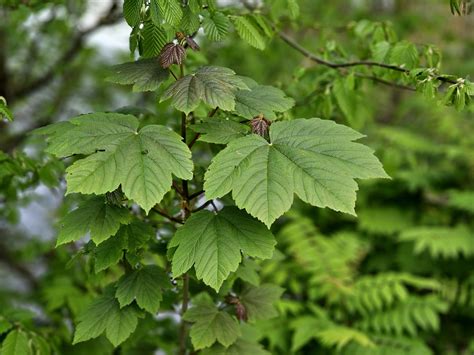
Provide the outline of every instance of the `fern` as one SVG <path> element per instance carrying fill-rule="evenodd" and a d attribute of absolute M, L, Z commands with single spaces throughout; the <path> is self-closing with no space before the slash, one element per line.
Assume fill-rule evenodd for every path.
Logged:
<path fill-rule="evenodd" d="M 408 287 L 413 287 L 422 290 L 434 291 L 440 289 L 440 284 L 434 280 L 423 278 L 408 274 L 392 273 L 381 273 L 374 276 L 363 276 L 357 279 L 353 285 L 350 293 L 347 299 L 347 305 L 350 310 L 358 312 L 365 315 L 375 311 L 381 311 L 406 300 L 410 297 Z"/>
<path fill-rule="evenodd" d="M 469 256 L 474 254 L 474 246 L 472 233 L 466 225 L 459 225 L 456 227 L 419 227 L 407 230 L 402 233 L 399 238 L 401 242 L 414 242 L 414 252 L 418 254 L 426 251 L 434 258 L 456 258 L 462 255 Z"/>
<path fill-rule="evenodd" d="M 405 333 L 415 336 L 419 329 L 435 331 L 439 329 L 440 322 L 439 315 L 447 311 L 448 305 L 434 294 L 427 296 L 412 296 L 408 297 L 391 309 L 386 310 L 368 315 L 362 320 L 355 325 L 365 330 L 371 330 L 380 333 L 401 335 Z"/>
<path fill-rule="evenodd" d="M 432 350 L 422 341 L 416 338 L 410 338 L 403 336 L 394 336 L 371 335 L 371 339 L 376 345 L 375 347 L 369 348 L 361 346 L 356 343 L 350 343 L 339 353 L 346 355 L 405 355 L 409 354 L 424 355 L 429 355 L 433 354 Z"/>

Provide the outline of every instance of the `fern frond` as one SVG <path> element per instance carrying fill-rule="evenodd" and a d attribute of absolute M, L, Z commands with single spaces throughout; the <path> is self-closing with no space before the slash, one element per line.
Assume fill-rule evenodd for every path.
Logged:
<path fill-rule="evenodd" d="M 393 309 L 381 311 L 371 315 L 356 323 L 358 327 L 364 330 L 371 330 L 377 333 L 401 335 L 407 333 L 412 336 L 416 335 L 419 329 L 437 331 L 439 328 L 439 315 L 447 311 L 448 304 L 435 295 L 429 295 L 427 296 L 411 296 L 405 299 L 403 303 L 397 304 Z"/>
<path fill-rule="evenodd" d="M 356 343 L 350 343 L 339 353 L 342 355 L 405 355 L 409 354 L 424 355 L 429 355 L 433 354 L 432 350 L 422 341 L 416 338 L 400 337 L 389 336 L 371 335 L 371 338 L 377 346 L 372 348 L 363 347 Z"/>
<path fill-rule="evenodd" d="M 472 231 L 465 225 L 459 225 L 453 228 L 447 227 L 421 227 L 410 229 L 404 232 L 399 236 L 399 240 L 403 242 L 414 242 L 414 252 L 417 254 L 427 251 L 434 258 L 458 258 L 460 255 L 469 256 L 474 254 L 474 236 Z"/>
<path fill-rule="evenodd" d="M 298 265 L 307 273 L 310 278 L 310 282 L 314 287 L 314 298 L 327 297 L 329 302 L 337 302 L 342 295 L 347 295 L 350 291 L 350 286 L 355 276 L 355 270 L 358 264 L 367 252 L 367 244 L 353 233 L 339 233 L 330 237 L 323 236 L 316 229 L 311 220 L 304 218 L 297 218 L 286 226 L 280 233 L 280 242 L 288 244 L 288 251 Z"/>
<path fill-rule="evenodd" d="M 391 307 L 398 302 L 407 300 L 409 293 L 407 286 L 425 290 L 435 290 L 439 289 L 440 285 L 436 280 L 420 277 L 414 275 L 403 273 L 381 273 L 374 276 L 370 275 L 360 277 L 355 283 L 347 300 L 347 305 L 350 311 L 357 312 L 361 314 L 366 314 Z"/>

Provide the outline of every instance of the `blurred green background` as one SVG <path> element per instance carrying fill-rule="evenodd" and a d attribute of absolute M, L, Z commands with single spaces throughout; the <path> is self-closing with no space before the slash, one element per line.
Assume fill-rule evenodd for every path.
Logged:
<path fill-rule="evenodd" d="M 322 117 L 351 126 L 367 135 L 363 142 L 375 149 L 392 180 L 361 182 L 356 208 L 358 218 L 298 203 L 273 226 L 278 242 L 275 259 L 258 264 L 263 280 L 278 284 L 287 289 L 276 319 L 259 323 L 254 335 L 273 353 L 327 354 L 340 351 L 349 354 L 474 354 L 474 111 L 472 106 L 460 112 L 422 94 L 357 78 L 352 96 L 339 92 L 337 83 L 348 79 L 344 73 L 313 63 L 275 36 L 265 51 L 258 51 L 233 34 L 222 42 L 212 43 L 197 35 L 202 51 L 188 54 L 191 65 L 207 63 L 229 67 L 264 84 L 278 86 L 297 101 L 295 107 L 283 118 Z M 0 1 L 0 96 L 5 97 L 15 116 L 15 123 L 0 122 L 0 343 L 2 339 L 1 317 L 12 314 L 34 330 L 45 332 L 64 354 L 82 351 L 80 346 L 69 349 L 70 325 L 65 321 L 88 301 L 87 285 L 97 279 L 84 268 L 64 268 L 77 249 L 62 247 L 54 250 L 57 222 L 71 204 L 64 199 L 63 163 L 52 159 L 43 152 L 45 143 L 28 135 L 32 129 L 86 112 L 115 110 L 126 106 L 152 121 L 173 124 L 166 102 L 158 105 L 155 93 L 134 93 L 104 80 L 109 66 L 129 60 L 129 28 L 121 17 L 121 1 L 36 1 Z M 441 55 L 442 72 L 464 77 L 474 74 L 474 15 L 453 16 L 447 0 L 300 0 L 300 17 L 294 22 L 280 15 L 280 29 L 322 58 L 367 58 L 377 26 L 417 45 L 420 53 L 429 49 Z M 121 352 L 146 354 L 175 341 L 166 321 L 157 320 L 149 326 L 149 333 L 162 336 L 136 340 Z M 111 352 L 100 339 L 82 346 L 89 352 L 97 346 L 97 354 Z M 285 12 L 281 1 L 266 1 L 268 9 Z M 401 76 L 376 69 L 384 78 L 403 83 Z M 239 2 L 225 1 L 222 6 L 241 6 Z M 366 74 L 364 67 L 356 73 Z M 341 337 L 347 340 L 341 347 Z"/>

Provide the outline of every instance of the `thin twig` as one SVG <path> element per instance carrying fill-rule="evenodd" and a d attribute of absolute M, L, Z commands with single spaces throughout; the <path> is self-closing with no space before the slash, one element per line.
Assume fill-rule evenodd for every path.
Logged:
<path fill-rule="evenodd" d="M 178 81 L 178 78 L 174 72 L 170 69 L 169 70 L 169 71 L 176 81 L 177 79 Z"/>
<path fill-rule="evenodd" d="M 192 140 L 189 142 L 188 147 L 190 148 L 194 147 L 193 146 L 199 138 L 201 135 L 200 133 L 196 133 Z"/>
<path fill-rule="evenodd" d="M 184 194 L 180 187 L 179 186 L 175 181 L 173 181 L 172 186 L 175 191 L 182 197 L 184 196 Z"/>
<path fill-rule="evenodd" d="M 372 81 L 383 84 L 389 86 L 404 90 L 412 91 L 416 91 L 416 89 L 412 87 L 392 82 L 385 80 L 375 76 L 367 75 L 360 73 L 354 73 L 355 76 L 360 78 L 372 80 Z"/>
<path fill-rule="evenodd" d="M 372 61 L 365 61 L 365 60 L 337 63 L 331 62 L 323 59 L 303 47 L 292 38 L 284 33 L 280 31 L 277 33 L 280 38 L 290 46 L 295 49 L 309 59 L 317 63 L 334 69 L 338 69 L 358 66 L 379 67 L 403 73 L 409 73 L 408 69 L 395 65 L 388 64 Z M 441 76 L 437 76 L 436 79 L 442 82 L 448 82 L 446 83 L 456 84 L 458 81 Z M 395 86 L 399 88 L 403 88 L 399 85 L 384 80 L 383 83 L 387 85 Z M 375 77 L 371 77 L 372 80 L 382 83 L 382 79 Z"/>
<path fill-rule="evenodd" d="M 193 200 L 194 198 L 198 197 L 206 191 L 203 190 L 199 190 L 201 191 L 198 191 L 194 193 L 189 196 L 189 200 Z"/>
<path fill-rule="evenodd" d="M 191 211 L 193 212 L 197 212 L 204 209 L 210 205 L 214 204 L 213 203 L 213 200 L 208 200 L 210 201 L 207 201 L 200 206 L 193 210 Z"/>
<path fill-rule="evenodd" d="M 189 148 L 192 148 L 193 144 L 194 145 L 201 135 L 201 133 L 196 133 L 195 135 L 188 145 Z M 209 112 L 207 116 L 209 117 L 209 118 L 214 116 L 217 112 L 219 109 L 219 107 L 217 107 L 210 111 Z"/>
<path fill-rule="evenodd" d="M 171 221 L 176 222 L 174 223 L 184 224 L 184 223 L 181 219 L 174 217 L 170 215 L 165 211 L 161 209 L 157 206 L 156 205 L 153 209 L 153 211 L 162 216 L 166 218 Z"/>
<path fill-rule="evenodd" d="M 218 212 L 218 209 L 213 200 L 211 200 L 211 204 L 213 208 L 216 213 Z"/>

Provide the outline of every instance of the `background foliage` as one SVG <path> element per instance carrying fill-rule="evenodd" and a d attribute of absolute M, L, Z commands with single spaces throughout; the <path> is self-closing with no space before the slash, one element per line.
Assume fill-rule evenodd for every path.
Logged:
<path fill-rule="evenodd" d="M 309 206 L 296 199 L 293 208 L 271 226 L 277 243 L 271 260 L 253 259 L 269 253 L 242 249 L 247 256 L 237 270 L 227 266 L 228 280 L 206 280 L 219 294 L 199 281 L 199 265 L 190 279 L 191 307 L 183 317 L 191 326 L 187 347 L 194 352 L 245 354 L 332 353 L 361 354 L 468 354 L 474 352 L 474 259 L 474 128 L 469 75 L 474 72 L 473 20 L 470 1 L 350 1 L 278 0 L 231 2 L 192 1 L 184 8 L 176 1 L 152 1 L 143 12 L 143 1 L 112 2 L 99 14 L 94 14 L 97 3 L 81 1 L 2 1 L 0 31 L 0 131 L 0 340 L 2 354 L 54 353 L 145 354 L 155 352 L 176 353 L 180 324 L 179 301 L 182 279 L 169 283 L 169 254 L 188 255 L 183 237 L 166 249 L 177 223 L 169 224 L 166 216 L 180 219 L 175 191 L 166 194 L 159 208 L 146 217 L 138 211 L 133 219 L 117 203 L 123 196 L 107 194 L 108 209 L 103 210 L 103 201 L 65 194 L 64 172 L 71 161 L 54 157 L 60 147 L 46 149 L 45 136 L 28 134 L 34 129 L 90 111 L 115 111 L 137 115 L 141 124 L 166 124 L 179 130 L 179 107 L 203 117 L 208 113 L 203 105 L 183 108 L 177 100 L 158 100 L 174 79 L 158 76 L 142 77 L 157 60 L 145 61 L 133 76 L 127 67 L 109 67 L 132 59 L 157 57 L 163 46 L 174 38 L 176 27 L 191 36 L 202 25 L 202 29 L 195 38 L 202 51 L 187 50 L 186 66 L 194 70 L 205 65 L 219 65 L 256 80 L 245 82 L 247 86 L 272 86 L 284 92 L 267 87 L 269 104 L 254 111 L 236 108 L 246 120 L 264 112 L 266 118 L 288 122 L 301 117 L 319 117 L 347 125 L 368 136 L 361 141 L 375 150 L 391 180 L 359 181 L 355 216 Z M 202 134 L 193 151 L 198 189 L 212 157 L 223 145 L 251 129 L 235 123 L 235 130 L 223 132 L 205 121 L 192 129 Z M 107 36 L 93 36 L 109 26 L 130 30 L 129 51 L 109 52 Z M 98 228 L 93 216 L 109 216 L 112 223 Z M 259 225 L 247 227 L 258 235 L 266 234 Z M 195 218 L 210 219 L 211 212 L 201 211 Z M 46 206 L 47 213 L 37 214 L 37 204 Z M 237 218 L 239 213 L 231 206 L 227 213 Z M 242 91 L 239 103 L 251 99 Z M 223 121 L 226 116 L 218 112 L 213 119 Z M 88 233 L 92 241 L 76 240 Z M 139 269 L 128 269 L 137 263 L 147 265 Z M 220 102 L 232 106 L 225 95 Z"/>

